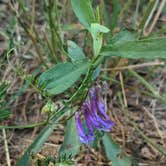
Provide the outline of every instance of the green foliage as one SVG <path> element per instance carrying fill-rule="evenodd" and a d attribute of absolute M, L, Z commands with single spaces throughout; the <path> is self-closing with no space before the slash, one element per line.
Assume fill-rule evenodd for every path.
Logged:
<path fill-rule="evenodd" d="M 104 26 L 101 25 L 97 23 L 93 23 L 92 22 L 91 27 L 90 31 L 93 39 L 93 46 L 94 56 L 96 57 L 99 53 L 102 46 L 103 34 L 104 33 L 108 33 L 109 31 L 109 29 Z"/>
<path fill-rule="evenodd" d="M 25 152 L 23 156 L 21 158 L 17 163 L 16 166 L 29 166 L 31 159 L 31 155 L 34 153 L 38 153 L 40 149 L 49 136 L 51 135 L 54 130 L 54 128 L 55 128 L 60 117 L 64 115 L 66 113 L 67 109 L 68 108 L 63 108 L 65 109 L 62 109 L 54 114 L 54 115 L 51 119 L 51 123 L 44 128 L 38 135 L 33 142 L 28 148 Z"/>
<path fill-rule="evenodd" d="M 41 111 L 42 114 L 49 114 L 49 115 L 55 111 L 55 103 L 50 100 L 44 105 L 44 106 Z"/>
<path fill-rule="evenodd" d="M 9 86 L 8 82 L 4 81 L 6 82 L 3 82 L 0 86 L 0 121 L 1 121 L 9 117 L 11 113 L 11 112 L 8 105 L 7 100 L 6 102 L 5 98 L 7 94 L 8 84 Z"/>
<path fill-rule="evenodd" d="M 131 161 L 128 157 L 124 156 L 122 158 L 120 157 L 117 159 L 112 160 L 112 166 L 131 166 Z"/>
<path fill-rule="evenodd" d="M 71 61 L 76 62 L 80 61 L 84 59 L 85 59 L 85 55 L 82 50 L 77 44 L 72 41 L 68 41 L 67 45 L 68 43 L 68 56 L 70 57 Z"/>
<path fill-rule="evenodd" d="M 79 140 L 77 131 L 75 121 L 75 117 L 73 116 L 72 118 L 68 120 L 65 132 L 64 140 L 59 151 L 59 156 L 64 156 L 62 155 L 70 156 L 70 154 L 73 158 L 76 154 L 78 154 L 80 147 L 80 142 Z"/>
<path fill-rule="evenodd" d="M 82 61 L 75 64 L 71 63 L 72 62 L 60 63 L 58 64 L 53 67 L 45 72 L 39 77 L 38 82 L 39 88 L 44 86 L 43 90 L 50 95 L 55 95 L 63 92 L 73 85 L 80 77 L 81 75 L 85 73 L 90 66 L 90 62 L 86 59 Z"/>
<path fill-rule="evenodd" d="M 55 166 L 73 166 L 74 164 L 72 160 L 72 155 L 69 155 L 69 156 L 65 154 L 64 155 L 62 154 L 63 155 L 59 156 L 58 160 L 56 162 Z"/>
<path fill-rule="evenodd" d="M 122 153 L 122 150 L 118 144 L 113 140 L 109 134 L 105 134 L 102 139 L 104 146 L 105 151 L 108 159 L 112 161 L 112 166 L 131 166 L 131 159 Z"/>
<path fill-rule="evenodd" d="M 118 36 L 112 39 L 114 40 L 109 43 L 112 43 L 102 48 L 101 55 L 106 56 L 119 56 L 123 58 L 130 58 L 134 59 L 139 58 L 151 59 L 162 58 L 166 58 L 166 38 L 151 38 L 141 39 L 139 40 L 133 37 L 135 36 L 130 33 L 131 32 L 124 31 L 124 36 L 122 35 L 116 35 Z"/>
<path fill-rule="evenodd" d="M 111 20 L 111 25 L 110 29 L 112 30 L 117 26 L 118 22 L 118 18 L 120 11 L 120 3 L 116 0 L 112 0 L 113 6 L 113 16 Z"/>
<path fill-rule="evenodd" d="M 72 8 L 75 14 L 76 15 L 80 22 L 81 23 L 85 26 L 84 27 L 90 31 L 91 23 L 97 22 L 96 21 L 94 13 L 90 0 L 71 0 Z"/>
<path fill-rule="evenodd" d="M 136 37 L 137 39 L 137 34 L 136 33 L 132 33 L 129 31 L 125 29 L 120 30 L 117 34 L 116 34 L 108 41 L 108 45 L 113 45 L 122 44 L 126 42 L 133 41 L 135 41 Z"/>
<path fill-rule="evenodd" d="M 73 166 L 72 156 L 71 158 L 71 156 L 67 157 L 65 156 L 67 155 L 61 156 L 62 157 L 57 160 L 55 157 L 49 156 L 47 156 L 45 157 L 39 154 L 33 154 L 31 155 L 32 159 L 32 163 L 29 165 L 36 166 Z"/>

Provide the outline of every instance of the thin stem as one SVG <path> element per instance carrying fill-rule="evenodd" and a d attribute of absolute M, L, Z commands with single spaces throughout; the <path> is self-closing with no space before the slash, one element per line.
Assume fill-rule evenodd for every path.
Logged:
<path fill-rule="evenodd" d="M 54 4 L 55 2 L 54 8 L 55 6 L 55 14 L 57 22 L 57 27 L 59 33 L 61 29 L 60 28 L 60 18 L 59 11 L 57 5 L 58 7 L 57 2 L 57 0 L 55 0 Z M 61 34 L 61 33 L 60 32 L 60 34 Z"/>
<path fill-rule="evenodd" d="M 32 0 L 32 10 L 31 21 L 30 32 L 32 33 L 34 28 L 35 18 L 35 0 Z"/>
<path fill-rule="evenodd" d="M 43 33 L 48 49 L 53 56 L 54 53 L 50 43 L 48 38 L 45 32 L 44 30 Z"/>
<path fill-rule="evenodd" d="M 156 91 L 153 86 L 148 83 L 144 78 L 139 75 L 134 71 L 131 69 L 129 69 L 129 72 L 139 80 L 152 94 L 153 96 L 154 97 L 160 100 L 161 102 L 166 103 L 166 97 L 165 96 L 161 96 L 159 93 L 159 92 Z"/>
<path fill-rule="evenodd" d="M 91 78 L 93 71 L 94 70 L 90 69 L 89 70 L 82 83 L 78 89 L 72 96 L 68 101 L 69 103 L 73 101 L 74 100 L 79 97 L 83 90 L 84 89 L 86 89 L 87 85 L 89 82 Z"/>
<path fill-rule="evenodd" d="M 29 82 L 32 87 L 39 93 L 47 99 L 48 99 L 48 96 L 47 96 L 38 88 L 32 83 L 31 78 L 30 76 L 25 73 L 24 74 L 22 68 L 15 68 L 13 64 L 12 64 L 9 59 L 10 57 L 10 53 L 13 51 L 17 51 L 15 50 L 17 49 L 13 48 L 7 52 L 7 59 L 9 66 L 10 64 L 11 70 L 12 68 L 14 72 L 15 71 L 24 81 L 24 79 Z"/>
<path fill-rule="evenodd" d="M 6 136 L 6 132 L 4 128 L 2 130 L 4 141 L 5 150 L 6 154 L 6 158 L 7 166 L 11 166 L 10 156 L 9 151 L 8 144 Z"/>
<path fill-rule="evenodd" d="M 140 0 L 137 0 L 135 12 L 134 11 L 133 24 L 132 26 L 135 30 L 137 26 L 137 21 L 139 12 Z"/>
<path fill-rule="evenodd" d="M 48 68 L 47 63 L 46 65 L 44 58 L 43 60 L 43 56 L 37 43 L 36 38 L 32 35 L 31 31 L 30 33 L 29 31 L 20 18 L 21 17 L 17 17 L 17 19 L 19 23 L 29 37 L 34 45 L 36 51 L 39 58 L 41 62 L 42 63 L 43 63 L 46 68 Z"/>
<path fill-rule="evenodd" d="M 60 49 L 60 50 L 64 55 L 68 57 L 66 51 L 65 51 L 63 46 L 64 44 L 63 40 L 61 36 L 62 32 L 61 27 L 61 21 L 62 11 L 60 14 L 60 10 L 59 12 L 58 7 L 57 0 L 55 0 L 54 4 L 54 8 L 55 16 L 57 21 L 56 28 L 54 25 L 54 30 L 58 40 L 58 45 Z M 62 55 L 61 59 L 64 60 L 65 58 L 65 56 L 64 58 L 62 54 L 60 55 Z M 61 10 L 63 10 L 62 8 Z"/>
<path fill-rule="evenodd" d="M 94 66 L 92 65 L 90 69 L 89 69 L 87 74 L 82 82 L 80 86 L 77 90 L 70 98 L 70 99 L 65 102 L 64 107 L 63 107 L 57 111 L 55 115 L 54 115 L 49 119 L 54 119 L 55 116 L 56 118 L 56 114 L 58 114 L 62 112 L 62 110 L 63 110 L 68 107 L 68 105 L 72 103 L 72 102 L 76 100 L 81 99 L 81 103 L 83 99 L 86 95 L 85 94 L 87 93 L 88 89 L 88 85 L 90 81 L 94 70 Z M 96 59 L 95 58 L 92 63 L 93 65 L 98 58 L 97 56 Z"/>
<path fill-rule="evenodd" d="M 150 2 L 149 0 L 148 6 L 143 17 L 141 22 L 139 26 L 139 29 L 143 30 L 142 31 L 142 33 L 145 26 L 147 20 L 151 12 L 152 11 L 155 4 L 156 0 L 151 0 Z"/>
<path fill-rule="evenodd" d="M 162 0 L 162 1 L 156 14 L 151 25 L 148 30 L 147 34 L 145 35 L 149 35 L 152 31 L 155 26 L 160 15 L 165 5 L 166 1 L 166 0 Z"/>
<path fill-rule="evenodd" d="M 57 53 L 57 43 L 56 38 L 54 25 L 52 15 L 52 5 L 50 0 L 49 0 L 48 11 L 49 24 L 51 35 L 51 41 L 53 53 L 53 57 L 56 63 L 58 62 Z"/>
<path fill-rule="evenodd" d="M 43 126 L 49 123 L 47 122 L 41 122 L 37 123 L 24 125 L 20 125 L 8 126 L 0 125 L 0 129 L 18 129 L 31 128 Z"/>
<path fill-rule="evenodd" d="M 42 64 L 44 64 L 45 67 L 48 68 L 47 63 L 46 65 L 44 58 L 43 60 L 43 56 L 37 43 L 37 42 L 36 38 L 32 35 L 34 27 L 33 23 L 34 25 L 35 13 L 35 0 L 33 0 L 33 10 L 32 14 L 34 18 L 33 19 L 32 17 L 30 30 L 26 27 L 22 21 L 20 16 L 18 12 L 18 8 L 14 7 L 11 2 L 10 4 L 9 2 L 9 4 L 15 15 L 19 23 L 24 30 L 27 35 L 31 40 L 35 47 L 35 49 L 40 60 Z M 19 0 L 19 4 L 22 8 L 23 11 L 26 15 L 26 12 L 24 8 L 22 3 L 25 1 L 21 1 Z M 26 19 L 27 21 L 29 17 L 27 17 Z"/>
<path fill-rule="evenodd" d="M 146 29 L 149 24 L 151 19 L 152 19 L 154 13 L 158 5 L 159 1 L 160 0 L 156 0 L 155 4 L 154 4 L 150 14 L 149 15 L 146 21 L 144 27 L 144 31 Z"/>
<path fill-rule="evenodd" d="M 159 65 L 164 66 L 165 64 L 165 62 L 163 61 L 161 62 L 157 60 L 153 62 L 148 62 L 140 64 L 131 65 L 119 67 L 111 68 L 105 68 L 101 70 L 104 71 L 115 71 L 122 70 L 133 69 L 146 67 L 157 66 L 161 66 Z"/>
<path fill-rule="evenodd" d="M 129 8 L 132 3 L 132 0 L 128 0 L 125 4 L 121 11 L 119 15 L 119 17 L 122 17 L 124 14 L 124 12 L 128 11 Z"/>
<path fill-rule="evenodd" d="M 144 78 L 137 74 L 134 70 L 130 69 L 129 70 L 130 74 L 131 74 L 137 78 L 150 92 L 155 96 L 159 98 L 162 97 L 157 93 L 159 92 L 156 92 L 152 85 L 149 84 Z"/>

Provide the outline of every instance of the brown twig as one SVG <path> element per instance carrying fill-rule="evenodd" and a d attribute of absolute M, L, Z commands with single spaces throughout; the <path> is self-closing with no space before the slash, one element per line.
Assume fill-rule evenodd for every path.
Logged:
<path fill-rule="evenodd" d="M 10 156 L 8 146 L 6 135 L 6 130 L 4 129 L 2 129 L 3 137 L 4 141 L 4 145 L 6 154 L 6 158 L 7 166 L 11 166 Z"/>
<path fill-rule="evenodd" d="M 147 36 L 151 33 L 155 26 L 157 22 L 157 20 L 158 20 L 161 13 L 165 5 L 166 1 L 166 0 L 162 0 L 157 12 L 155 16 L 151 25 L 147 31 L 147 33 L 145 30 L 144 35 Z"/>
<path fill-rule="evenodd" d="M 30 31 L 32 34 L 33 30 L 35 21 L 35 0 L 32 0 L 32 11 L 31 20 Z"/>
<path fill-rule="evenodd" d="M 102 69 L 102 71 L 109 71 L 124 70 L 131 69 L 140 68 L 153 66 L 157 66 L 162 65 L 162 66 L 166 64 L 163 62 L 161 62 L 157 60 L 158 61 L 144 63 L 140 64 L 126 66 L 122 67 L 118 67 L 112 68 Z"/>
<path fill-rule="evenodd" d="M 124 103 L 125 108 L 127 108 L 128 107 L 126 95 L 124 86 L 123 77 L 121 72 L 119 72 L 119 76 L 121 84 L 122 91 Z"/>
<path fill-rule="evenodd" d="M 153 121 L 158 134 L 159 135 L 161 139 L 163 144 L 164 144 L 164 140 L 162 131 L 160 130 L 159 126 L 155 117 L 152 113 L 149 112 L 149 110 L 146 110 L 148 109 L 144 107 L 144 109 L 147 114 Z"/>

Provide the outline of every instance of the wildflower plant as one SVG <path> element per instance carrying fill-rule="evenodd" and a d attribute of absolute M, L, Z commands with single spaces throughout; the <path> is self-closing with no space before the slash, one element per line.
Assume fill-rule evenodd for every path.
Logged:
<path fill-rule="evenodd" d="M 114 35 L 113 32 L 113 26 L 107 27 L 101 23 L 100 17 L 99 7 L 94 8 L 90 0 L 71 0 L 71 5 L 74 13 L 86 31 L 91 36 L 92 46 L 92 56 L 88 56 L 75 42 L 70 40 L 65 43 L 61 38 L 62 33 L 59 35 L 51 29 L 52 45 L 54 49 L 50 51 L 55 55 L 57 53 L 53 43 L 55 43 L 54 36 L 56 35 L 62 44 L 60 47 L 60 51 L 66 55 L 65 62 L 60 61 L 60 58 L 54 57 L 56 64 L 42 73 L 32 81 L 33 86 L 46 100 L 46 104 L 41 111 L 49 114 L 47 121 L 43 123 L 44 128 L 35 139 L 25 152 L 23 156 L 17 162 L 16 166 L 29 166 L 31 159 L 31 154 L 39 152 L 42 146 L 47 139 L 53 132 L 57 124 L 62 118 L 69 117 L 66 121 L 65 138 L 57 156 L 61 158 L 63 155 L 73 157 L 79 153 L 80 147 L 85 145 L 88 146 L 95 140 L 96 134 L 94 133 L 101 132 L 105 133 L 98 140 L 102 140 L 107 157 L 112 161 L 113 166 L 118 163 L 122 163 L 126 166 L 131 166 L 131 160 L 127 155 L 123 153 L 120 147 L 112 138 L 109 133 L 116 123 L 111 120 L 109 116 L 109 110 L 106 109 L 106 104 L 103 97 L 103 91 L 104 87 L 95 84 L 96 80 L 100 73 L 102 63 L 114 57 L 130 58 L 134 59 L 139 58 L 151 59 L 160 58 L 166 58 L 166 38 L 162 37 L 163 38 L 143 38 L 141 33 L 143 29 L 140 29 L 139 33 L 136 34 L 124 29 Z M 63 104 L 60 108 L 56 109 L 52 99 L 55 96 L 64 92 L 68 98 L 63 100 Z M 51 15 L 48 16 L 51 28 L 53 24 Z M 74 89 L 74 93 L 68 90 L 72 87 Z M 58 25 L 58 33 L 61 33 L 61 29 Z M 22 25 L 20 18 L 18 16 L 18 22 Z M 42 58 L 41 62 L 46 63 Z M 30 35 L 32 36 L 27 30 L 26 32 Z M 58 19 L 58 12 L 56 16 Z M 46 68 L 49 66 L 45 64 Z"/>
<path fill-rule="evenodd" d="M 79 111 L 75 113 L 76 125 L 79 137 L 81 142 L 85 144 L 87 144 L 92 141 L 94 141 L 94 131 L 95 129 L 104 131 L 109 132 L 114 125 L 114 122 L 110 121 L 109 117 L 106 114 L 106 109 L 104 101 L 101 95 L 102 94 L 102 90 L 101 87 L 97 86 L 99 87 L 92 87 L 89 92 L 89 99 L 87 98 L 82 105 L 81 108 L 80 112 L 84 115 L 84 117 L 87 129 L 87 134 L 84 130 L 83 127 L 79 113 Z"/>

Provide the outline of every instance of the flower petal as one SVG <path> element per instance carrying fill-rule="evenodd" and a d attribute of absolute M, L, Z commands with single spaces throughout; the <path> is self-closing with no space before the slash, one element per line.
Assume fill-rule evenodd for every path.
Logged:
<path fill-rule="evenodd" d="M 94 140 L 94 135 L 92 130 L 90 133 L 86 134 L 85 133 L 83 129 L 82 123 L 80 117 L 79 118 L 79 114 L 77 111 L 75 114 L 76 125 L 79 137 L 81 142 L 87 144 L 92 141 Z"/>

